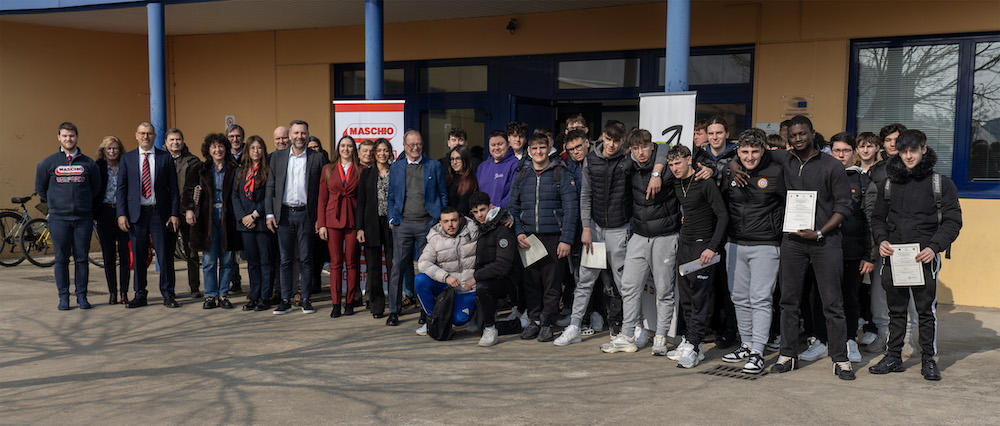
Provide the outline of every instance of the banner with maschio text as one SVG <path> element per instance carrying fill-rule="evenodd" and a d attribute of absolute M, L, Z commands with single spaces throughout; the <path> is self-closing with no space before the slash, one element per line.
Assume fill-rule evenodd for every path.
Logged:
<path fill-rule="evenodd" d="M 404 100 L 386 100 L 384 101 L 333 101 L 335 114 L 334 118 L 335 124 L 334 143 L 345 135 L 353 137 L 357 143 L 367 140 L 375 140 L 381 138 L 389 140 L 393 147 L 393 158 L 403 151 L 404 117 Z"/>

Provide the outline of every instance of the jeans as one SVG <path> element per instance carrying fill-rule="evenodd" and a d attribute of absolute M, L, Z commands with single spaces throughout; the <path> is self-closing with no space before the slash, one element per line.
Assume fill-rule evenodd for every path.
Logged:
<path fill-rule="evenodd" d="M 414 281 L 415 289 L 417 296 L 420 300 L 422 308 L 427 315 L 431 315 L 435 305 L 437 295 L 447 289 L 450 285 L 435 281 L 425 274 L 421 273 L 415 277 Z M 456 290 L 454 297 L 452 321 L 453 325 L 459 326 L 468 323 L 473 316 L 476 302 L 476 292 L 470 292 L 460 293 Z"/>
<path fill-rule="evenodd" d="M 283 206 L 281 217 L 278 227 L 278 237 L 280 256 L 280 276 L 281 296 L 282 300 L 290 300 L 292 296 L 293 276 L 293 263 L 298 263 L 300 281 L 299 288 L 302 302 L 310 300 L 312 269 L 311 237 L 314 229 L 314 223 L 310 223 L 308 212 L 304 210 L 294 211 Z M 298 257 L 294 256 L 296 247 L 298 248 Z"/>
<path fill-rule="evenodd" d="M 250 290 L 250 300 L 254 301 L 269 300 L 272 293 L 273 270 L 271 266 L 271 259 L 274 255 L 270 249 L 270 232 L 242 231 L 241 236 L 246 256 Z"/>
<path fill-rule="evenodd" d="M 74 273 L 76 294 L 78 298 L 86 297 L 89 276 L 88 253 L 93 230 L 93 221 L 89 219 L 65 220 L 54 218 L 49 218 L 48 227 L 54 250 L 54 274 L 60 300 L 68 298 L 69 294 L 69 258 L 72 254 L 74 259 L 75 269 Z"/>
<path fill-rule="evenodd" d="M 206 297 L 228 297 L 232 273 L 232 252 L 222 250 L 222 229 L 221 208 L 213 208 L 213 217 L 211 247 L 203 253 L 202 260 L 203 278 Z"/>

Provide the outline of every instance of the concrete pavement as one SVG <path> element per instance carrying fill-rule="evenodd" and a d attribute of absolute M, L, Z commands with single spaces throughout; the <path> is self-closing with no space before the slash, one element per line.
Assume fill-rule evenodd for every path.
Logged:
<path fill-rule="evenodd" d="M 242 295 L 235 310 L 201 310 L 200 301 L 180 296 L 181 309 L 166 309 L 153 297 L 150 306 L 133 310 L 108 305 L 103 272 L 91 267 L 92 310 L 58 311 L 52 270 L 26 265 L 0 269 L 0 422 L 11 424 L 183 424 L 319 424 L 323 423 L 458 424 L 737 423 L 937 424 L 946 423 L 996 424 L 1000 397 L 1000 309 L 940 305 L 940 364 L 944 381 L 931 383 L 920 378 L 918 358 L 907 360 L 908 371 L 881 377 L 866 372 L 880 357 L 865 353 L 855 382 L 839 381 L 828 358 L 786 375 L 769 374 L 755 381 L 701 374 L 721 365 L 722 352 L 705 344 L 707 359 L 694 370 L 680 369 L 664 357 L 651 357 L 648 347 L 635 354 L 602 354 L 597 347 L 609 337 L 606 331 L 564 348 L 504 335 L 494 348 L 477 348 L 478 336 L 461 330 L 453 341 L 439 342 L 415 335 L 417 315 L 411 310 L 400 327 L 387 327 L 361 309 L 355 316 L 330 319 L 329 292 L 314 302 L 318 313 L 277 316 L 267 312 L 241 312 Z M 186 289 L 186 274 L 178 272 L 178 289 Z M 768 354 L 768 368 L 776 355 Z"/>

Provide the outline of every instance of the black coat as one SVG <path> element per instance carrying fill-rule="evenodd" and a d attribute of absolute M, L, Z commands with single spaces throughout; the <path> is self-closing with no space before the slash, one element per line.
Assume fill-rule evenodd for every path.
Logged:
<path fill-rule="evenodd" d="M 756 168 L 748 171 L 749 175 L 746 187 L 740 187 L 732 184 L 732 177 L 727 168 L 722 192 L 730 218 L 728 225 L 728 236 L 731 241 L 743 245 L 780 245 L 782 238 L 783 219 L 786 189 L 781 166 L 771 161 L 771 157 L 765 154 Z M 738 158 L 732 161 L 741 161 Z"/>
<path fill-rule="evenodd" d="M 379 247 L 386 242 L 371 237 L 380 235 L 379 227 L 381 222 L 377 206 L 378 201 L 377 194 L 377 184 L 379 173 L 377 165 L 373 165 L 361 171 L 358 186 L 358 203 L 356 211 L 355 224 L 357 230 L 365 232 L 366 240 L 363 245 L 367 247 Z"/>
<path fill-rule="evenodd" d="M 632 195 L 631 199 L 633 204 L 632 229 L 635 234 L 645 237 L 654 237 L 667 235 L 678 232 L 681 225 L 680 212 L 672 180 L 672 175 L 668 171 L 660 191 L 650 199 L 646 199 L 646 191 L 653 171 L 657 150 L 666 148 L 654 143 L 653 155 L 646 165 L 639 165 L 633 158 L 634 170 L 630 177 Z"/>
<path fill-rule="evenodd" d="M 195 251 L 206 251 L 211 248 L 212 237 L 214 193 L 213 160 L 208 160 L 191 170 L 182 193 L 181 209 L 186 217 L 186 211 L 191 210 L 195 212 L 196 222 L 190 229 L 189 241 L 191 249 Z M 223 251 L 233 251 L 242 249 L 241 236 L 236 231 L 235 218 L 232 211 L 231 193 L 233 189 L 233 183 L 238 166 L 230 161 L 226 163 L 226 169 L 223 181 L 223 189 L 221 214 L 223 222 L 221 229 Z M 202 190 L 197 206 L 193 199 L 194 189 L 196 185 L 201 185 Z"/>
<path fill-rule="evenodd" d="M 230 200 L 237 231 L 246 232 L 270 232 L 266 226 L 266 219 L 264 205 L 266 181 L 255 181 L 255 187 L 251 197 L 247 196 L 244 190 L 244 186 L 246 182 L 245 177 L 236 176 L 234 179 Z M 257 210 L 258 216 L 254 229 L 248 229 L 242 222 L 242 218 L 250 214 Z"/>
<path fill-rule="evenodd" d="M 512 278 L 515 273 L 514 262 L 517 241 L 512 230 L 505 225 L 506 221 L 510 219 L 510 215 L 505 209 L 501 209 L 495 217 L 480 226 L 479 231 L 480 232 L 476 250 L 476 259 L 474 277 L 477 282 L 505 278 Z"/>

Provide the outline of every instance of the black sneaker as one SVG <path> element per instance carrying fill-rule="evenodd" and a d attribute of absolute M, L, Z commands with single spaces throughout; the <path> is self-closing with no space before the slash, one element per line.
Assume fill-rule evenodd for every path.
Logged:
<path fill-rule="evenodd" d="M 386 325 L 389 326 L 396 326 L 400 325 L 400 322 L 398 318 L 398 314 L 396 313 L 390 313 L 386 321 Z"/>
<path fill-rule="evenodd" d="M 856 376 L 853 370 L 852 365 L 850 361 L 843 362 L 834 362 L 834 374 L 838 376 L 842 380 L 855 380 Z"/>
<path fill-rule="evenodd" d="M 532 321 L 526 328 L 524 328 L 520 334 L 520 338 L 524 340 L 529 340 L 538 338 L 540 331 L 540 326 Z"/>
<path fill-rule="evenodd" d="M 777 362 L 772 366 L 771 371 L 773 373 L 784 373 L 792 371 L 798 368 L 797 358 L 793 357 L 779 356 Z"/>
<path fill-rule="evenodd" d="M 727 349 L 732 346 L 735 342 L 735 337 L 727 335 L 728 334 L 724 334 L 720 336 L 714 341 L 716 348 L 721 349 Z"/>
<path fill-rule="evenodd" d="M 942 378 L 939 370 L 936 363 L 933 359 L 926 359 L 922 361 L 921 375 L 922 374 L 925 380 L 938 381 Z"/>
<path fill-rule="evenodd" d="M 291 301 L 287 299 L 283 299 L 276 308 L 273 312 L 273 314 L 278 315 L 286 314 L 292 311 Z"/>
<path fill-rule="evenodd" d="M 749 347 L 741 345 L 741 347 L 734 351 L 730 353 L 725 354 L 722 358 L 723 361 L 729 363 L 734 363 L 743 362 L 749 358 L 751 354 Z"/>
<path fill-rule="evenodd" d="M 546 325 L 540 327 L 537 337 L 537 342 L 550 342 L 554 340 L 554 334 L 553 336 L 552 326 Z"/>
<path fill-rule="evenodd" d="M 210 309 L 214 308 L 218 306 L 215 300 L 215 298 L 211 297 L 207 297 L 203 303 L 203 309 Z"/>
<path fill-rule="evenodd" d="M 903 365 L 902 359 L 887 355 L 875 365 L 868 368 L 871 374 L 887 374 L 893 372 L 901 372 L 905 371 L 905 367 Z"/>
<path fill-rule="evenodd" d="M 272 309 L 270 303 L 266 300 L 260 300 L 256 305 L 253 310 L 256 311 L 264 311 Z"/>
<path fill-rule="evenodd" d="M 305 314 L 310 314 L 315 313 L 315 310 L 311 304 L 310 300 L 307 299 L 302 301 L 301 306 L 302 312 Z"/>
<path fill-rule="evenodd" d="M 220 308 L 227 309 L 233 309 L 234 307 L 230 300 L 226 297 L 224 296 L 219 299 L 219 300 L 218 304 Z"/>
<path fill-rule="evenodd" d="M 256 308 L 257 304 L 257 300 L 250 300 L 250 301 L 243 305 L 242 308 L 243 311 L 252 311 Z"/>

